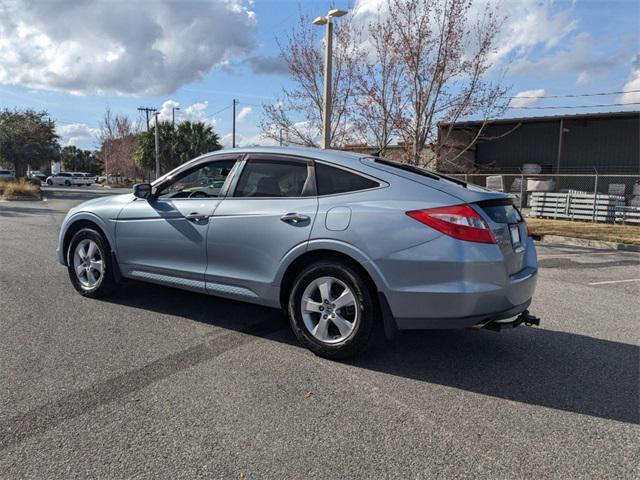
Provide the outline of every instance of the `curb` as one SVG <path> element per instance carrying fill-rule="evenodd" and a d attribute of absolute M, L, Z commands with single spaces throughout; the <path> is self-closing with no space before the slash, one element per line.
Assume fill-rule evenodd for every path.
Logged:
<path fill-rule="evenodd" d="M 554 244 L 578 246 L 601 249 L 605 249 L 636 252 L 640 252 L 640 245 L 633 244 L 629 244 L 607 241 L 595 240 L 572 237 L 553 235 L 541 235 L 539 243 L 545 244 Z"/>

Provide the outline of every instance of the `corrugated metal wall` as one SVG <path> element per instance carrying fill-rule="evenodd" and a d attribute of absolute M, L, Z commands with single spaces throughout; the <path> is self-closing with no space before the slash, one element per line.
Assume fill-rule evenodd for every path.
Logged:
<path fill-rule="evenodd" d="M 638 172 L 640 168 L 640 120 L 623 118 L 619 119 L 575 120 L 564 120 L 565 132 L 563 138 L 563 150 L 560 170 L 583 168 L 593 171 L 594 166 L 601 173 L 622 173 L 630 171 Z"/>
<path fill-rule="evenodd" d="M 484 141 L 478 143 L 476 151 L 476 163 L 484 167 L 499 170 L 517 171 L 525 163 L 538 163 L 544 165 L 554 166 L 556 161 L 558 140 L 559 122 L 551 122 L 523 124 L 514 131 L 499 139 Z M 504 134 L 515 127 L 515 123 L 511 125 L 498 125 L 487 127 L 483 136 L 496 137 Z"/>
<path fill-rule="evenodd" d="M 587 120 L 565 118 L 564 126 L 562 154 L 560 172 L 577 172 L 592 173 L 595 166 L 600 173 L 613 173 L 638 172 L 640 168 L 640 117 L 630 118 L 591 119 Z M 523 124 L 516 130 L 500 139 L 480 142 L 476 150 L 476 164 L 492 170 L 515 171 L 525 163 L 538 163 L 544 166 L 547 173 L 556 172 L 560 120 L 554 120 Z M 510 125 L 495 125 L 487 127 L 485 136 L 499 136 L 514 127 L 515 123 Z"/>

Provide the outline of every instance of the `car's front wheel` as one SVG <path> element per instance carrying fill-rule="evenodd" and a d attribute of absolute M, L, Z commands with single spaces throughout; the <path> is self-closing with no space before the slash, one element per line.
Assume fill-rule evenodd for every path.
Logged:
<path fill-rule="evenodd" d="M 380 322 L 380 315 L 373 291 L 360 273 L 350 266 L 336 261 L 321 261 L 308 266 L 298 276 L 294 283 L 289 297 L 288 310 L 292 328 L 299 341 L 317 355 L 334 359 L 350 357 L 363 352 L 371 343 L 377 326 Z"/>
<path fill-rule="evenodd" d="M 53 181 L 50 179 L 49 179 L 46 181 L 47 185 L 51 186 L 53 185 Z"/>
<path fill-rule="evenodd" d="M 108 243 L 100 233 L 90 228 L 84 228 L 75 233 L 68 247 L 67 254 L 68 272 L 73 286 L 81 295 L 92 298 L 98 298 L 106 296 L 113 292 L 117 285 L 114 273 L 114 267 Z"/>

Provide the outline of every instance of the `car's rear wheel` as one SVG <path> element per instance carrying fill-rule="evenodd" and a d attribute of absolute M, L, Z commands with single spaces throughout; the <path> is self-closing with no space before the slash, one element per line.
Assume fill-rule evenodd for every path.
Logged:
<path fill-rule="evenodd" d="M 288 311 L 293 330 L 300 342 L 316 354 L 323 357 L 335 359 L 353 356 L 362 352 L 370 345 L 380 318 L 374 293 L 360 273 L 350 266 L 334 261 L 322 261 L 310 265 L 300 273 L 294 283 L 289 298 Z"/>
<path fill-rule="evenodd" d="M 71 186 L 71 182 L 68 180 L 67 179 L 64 183 L 65 186 Z"/>
<path fill-rule="evenodd" d="M 83 296 L 94 298 L 98 298 L 106 296 L 113 292 L 117 285 L 114 274 L 113 264 L 108 243 L 100 233 L 90 228 L 84 228 L 75 233 L 69 245 L 67 252 L 68 273 L 75 289 Z"/>

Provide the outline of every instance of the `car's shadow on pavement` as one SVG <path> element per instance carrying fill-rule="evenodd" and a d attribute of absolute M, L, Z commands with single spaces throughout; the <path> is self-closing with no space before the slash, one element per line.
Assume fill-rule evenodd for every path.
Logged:
<path fill-rule="evenodd" d="M 377 346 L 361 356 L 344 363 L 357 367 L 505 399 L 629 423 L 640 423 L 640 347 L 630 344 L 604 340 L 582 335 L 544 329 L 544 320 L 543 328 L 523 327 L 502 333 L 480 330 L 423 331 L 405 332 L 393 341 Z M 116 295 L 106 301 L 180 317 L 227 329 L 264 337 L 276 338 L 293 346 L 298 344 L 292 332 L 273 336 L 274 332 L 288 327 L 282 311 L 138 282 L 127 282 Z"/>

